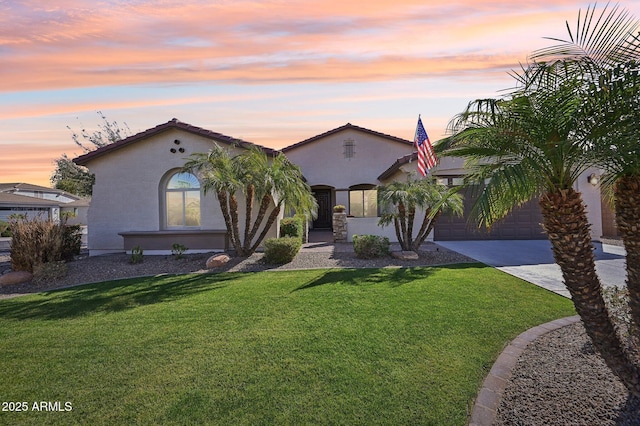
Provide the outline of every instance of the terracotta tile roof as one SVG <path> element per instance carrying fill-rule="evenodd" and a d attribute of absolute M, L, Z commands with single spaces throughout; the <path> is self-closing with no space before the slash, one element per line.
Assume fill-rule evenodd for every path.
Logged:
<path fill-rule="evenodd" d="M 245 148 L 256 146 L 261 149 L 268 155 L 275 156 L 278 151 L 242 140 L 228 136 L 182 122 L 175 118 L 172 120 L 141 132 L 114 143 L 102 147 L 73 159 L 76 164 L 85 165 L 89 162 L 94 159 L 145 139 L 170 129 L 180 129 L 198 135 L 229 145 L 235 144 Z"/>
<path fill-rule="evenodd" d="M 368 129 L 347 123 L 347 124 L 337 128 L 318 135 L 314 136 L 310 138 L 283 148 L 281 151 L 286 153 L 288 151 L 310 143 L 325 137 L 339 132 L 344 130 L 351 129 L 359 131 L 380 137 L 407 145 L 413 145 L 413 142 L 393 136 Z"/>

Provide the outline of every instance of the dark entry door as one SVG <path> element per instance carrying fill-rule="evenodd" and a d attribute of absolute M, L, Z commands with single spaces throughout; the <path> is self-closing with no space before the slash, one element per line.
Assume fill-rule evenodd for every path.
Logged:
<path fill-rule="evenodd" d="M 332 228 L 331 199 L 331 189 L 314 189 L 314 195 L 317 201 L 318 207 L 318 214 L 317 218 L 313 222 L 313 229 L 328 229 Z"/>

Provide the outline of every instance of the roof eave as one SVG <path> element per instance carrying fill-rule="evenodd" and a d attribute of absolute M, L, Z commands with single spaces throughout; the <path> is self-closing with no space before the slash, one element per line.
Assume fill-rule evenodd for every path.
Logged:
<path fill-rule="evenodd" d="M 256 144 L 239 139 L 234 138 L 199 127 L 184 123 L 174 118 L 168 122 L 159 125 L 114 143 L 105 146 L 77 157 L 73 159 L 73 162 L 79 165 L 84 166 L 95 159 L 140 141 L 144 140 L 171 129 L 179 129 L 197 135 L 202 136 L 227 145 L 237 145 L 246 149 L 256 146 L 269 156 L 276 156 L 278 151 Z"/>
<path fill-rule="evenodd" d="M 413 145 L 413 142 L 387 134 L 386 134 L 348 123 L 347 124 L 299 142 L 293 144 L 283 148 L 280 150 L 284 153 L 291 150 L 308 144 L 344 130 L 352 129 L 393 141 L 408 145 Z"/>

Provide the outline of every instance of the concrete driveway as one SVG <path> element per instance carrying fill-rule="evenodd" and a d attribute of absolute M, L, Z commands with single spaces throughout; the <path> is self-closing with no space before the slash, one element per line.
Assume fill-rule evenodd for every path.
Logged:
<path fill-rule="evenodd" d="M 489 240 L 485 241 L 436 241 L 437 244 L 460 253 L 503 271 L 569 298 L 569 293 L 563 283 L 562 275 L 559 267 L 554 261 L 550 243 L 546 240 Z M 604 286 L 624 286 L 626 280 L 624 249 L 620 247 L 595 243 L 596 265 L 597 272 Z"/>

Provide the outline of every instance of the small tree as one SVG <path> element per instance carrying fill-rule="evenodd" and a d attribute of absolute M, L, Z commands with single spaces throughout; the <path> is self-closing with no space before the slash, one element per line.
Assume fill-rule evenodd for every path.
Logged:
<path fill-rule="evenodd" d="M 417 251 L 426 238 L 432 230 L 437 220 L 443 212 L 450 211 L 457 215 L 461 216 L 463 212 L 463 199 L 456 189 L 451 189 L 444 185 L 437 184 L 435 178 L 415 179 L 410 174 L 406 182 L 396 181 L 380 187 L 378 193 L 380 203 L 387 212 L 382 214 L 379 220 L 379 225 L 384 226 L 394 223 L 396 236 L 403 250 L 411 251 Z M 415 236 L 413 234 L 415 217 L 418 210 L 423 210 L 425 214 L 419 230 Z"/>
<path fill-rule="evenodd" d="M 60 157 L 54 160 L 56 166 L 50 180 L 54 188 L 78 195 L 83 196 L 90 196 L 92 193 L 92 188 L 96 177 L 85 168 L 74 163 L 65 153 Z M 72 141 L 86 153 L 118 141 L 127 137 L 131 134 L 130 130 L 126 123 L 121 127 L 116 121 L 110 122 L 102 112 L 97 111 L 103 123 L 98 125 L 98 129 L 92 133 L 87 132 L 83 127 L 79 133 L 75 131 L 69 126 L 66 127 L 72 132 Z"/>

